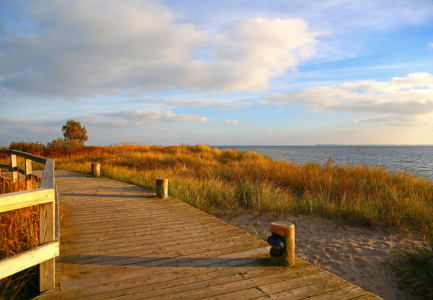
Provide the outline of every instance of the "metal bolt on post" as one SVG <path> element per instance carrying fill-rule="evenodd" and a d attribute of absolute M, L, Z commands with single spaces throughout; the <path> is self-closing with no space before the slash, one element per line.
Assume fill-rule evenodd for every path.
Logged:
<path fill-rule="evenodd" d="M 294 265 L 296 261 L 295 254 L 295 227 L 293 223 L 282 221 L 278 221 L 270 223 L 270 230 L 272 235 L 268 237 L 267 241 L 272 247 L 270 251 L 270 256 L 271 264 L 277 266 L 284 266 L 289 267 Z"/>

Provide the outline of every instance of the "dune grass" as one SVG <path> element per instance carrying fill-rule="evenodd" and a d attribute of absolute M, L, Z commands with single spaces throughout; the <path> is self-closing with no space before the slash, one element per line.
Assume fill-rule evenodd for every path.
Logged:
<path fill-rule="evenodd" d="M 203 145 L 157 146 L 150 145 L 142 146 L 125 143 L 108 147 L 88 147 L 72 152 L 48 152 L 44 154 L 56 159 L 56 168 L 73 171 L 89 173 L 91 162 L 100 162 L 102 175 L 118 180 L 154 189 L 156 178 L 169 178 L 169 194 L 212 215 L 239 214 L 246 210 L 253 210 L 257 212 L 273 211 L 279 213 L 310 215 L 333 220 L 343 224 L 358 226 L 390 226 L 403 231 L 410 231 L 425 237 L 427 252 L 422 249 L 407 253 L 406 258 L 417 258 L 428 257 L 432 262 L 433 202 L 433 184 L 425 179 L 404 173 L 391 173 L 384 168 L 366 165 L 354 165 L 334 166 L 332 158 L 323 166 L 317 163 L 307 163 L 300 166 L 290 162 L 276 161 L 256 153 L 238 152 L 232 149 L 223 151 Z M 433 275 L 427 275 L 422 278 L 426 284 L 421 284 L 410 271 L 416 264 L 399 264 L 399 274 L 412 292 L 425 296 L 433 297 Z"/>
<path fill-rule="evenodd" d="M 39 232 L 39 206 L 31 206 L 31 207 L 0 213 L 0 260 L 14 255 L 38 246 L 39 242 L 38 238 Z M 36 266 L 0 280 L 0 299 L 30 299 L 38 294 L 39 288 L 38 266 Z M 26 190 L 26 185 L 23 179 L 13 183 L 8 179 L 4 178 L 0 178 L 0 194 L 9 193 Z"/>

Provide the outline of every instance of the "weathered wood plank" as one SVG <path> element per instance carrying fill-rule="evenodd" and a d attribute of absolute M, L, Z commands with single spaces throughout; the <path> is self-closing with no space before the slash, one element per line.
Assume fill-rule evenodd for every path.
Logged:
<path fill-rule="evenodd" d="M 4 164 L 0 164 L 0 169 L 6 169 L 10 171 L 11 170 L 11 166 L 9 165 Z"/>
<path fill-rule="evenodd" d="M 320 294 L 320 295 L 310 297 L 309 299 L 316 300 L 341 300 L 352 299 L 361 295 L 367 294 L 368 292 L 361 288 L 353 285 L 349 285 L 340 289 L 337 289 L 330 292 Z"/>
<path fill-rule="evenodd" d="M 203 287 L 198 290 L 194 290 L 194 294 L 189 291 L 171 293 L 167 293 L 163 295 L 159 295 L 156 297 L 149 297 L 149 299 L 193 299 L 208 298 L 213 296 L 224 295 L 219 299 L 228 299 L 226 294 L 239 291 L 243 291 L 247 289 L 254 288 L 260 283 L 263 284 L 269 284 L 283 281 L 290 284 L 291 281 L 300 282 L 302 278 L 304 281 L 315 277 L 313 276 L 320 277 L 320 273 L 324 273 L 320 268 L 308 268 L 306 269 L 297 270 L 297 272 L 276 272 L 257 278 L 251 278 L 238 280 L 213 286 Z M 261 292 L 258 296 L 264 295 L 263 290 Z"/>
<path fill-rule="evenodd" d="M 121 280 L 110 280 L 106 278 L 103 279 L 104 285 L 96 285 L 85 288 L 72 291 L 68 298 L 77 298 L 85 296 L 87 300 L 96 299 L 101 299 L 126 295 L 160 290 L 169 288 L 186 286 L 199 282 L 208 282 L 214 278 L 221 278 L 226 276 L 230 276 L 234 274 L 239 274 L 246 278 L 250 276 L 257 277 L 256 271 L 261 273 L 278 272 L 283 272 L 286 270 L 282 268 L 278 270 L 267 267 L 263 260 L 250 263 L 240 262 L 238 267 L 231 267 L 223 262 L 207 266 L 206 268 L 193 268 L 160 274 L 150 275 L 145 272 L 137 273 L 137 277 Z M 311 264 L 305 263 L 301 268 L 311 267 Z"/>
<path fill-rule="evenodd" d="M 227 241 L 227 235 L 218 235 L 216 236 L 209 236 L 199 239 L 194 239 L 186 240 L 182 243 L 175 240 L 173 235 L 172 242 L 147 244 L 142 243 L 138 245 L 133 245 L 125 244 L 119 247 L 109 247 L 105 245 L 98 247 L 92 251 L 86 251 L 81 253 L 88 255 L 107 256 L 116 255 L 134 252 L 139 255 L 145 251 L 162 252 L 164 253 L 170 251 L 196 248 L 207 249 L 206 247 L 211 246 L 228 244 L 230 246 L 240 244 L 254 240 L 254 238 L 247 239 L 245 235 L 234 235 L 230 237 L 230 242 Z"/>
<path fill-rule="evenodd" d="M 48 158 L 45 162 L 44 168 L 41 181 L 40 184 L 40 188 L 43 189 L 55 189 L 54 167 L 54 160 Z"/>
<path fill-rule="evenodd" d="M 32 160 L 28 159 L 25 159 L 25 177 L 26 187 L 28 190 L 33 188 L 32 187 L 33 183 L 32 182 Z"/>
<path fill-rule="evenodd" d="M 147 227 L 145 222 L 141 224 L 136 224 L 134 227 L 134 224 L 123 226 L 114 227 L 110 227 L 92 230 L 91 228 L 88 230 L 84 230 L 84 228 L 81 228 L 80 234 L 84 235 L 87 237 L 97 236 L 101 234 L 104 234 L 120 232 L 125 232 L 126 230 L 130 230 L 132 231 L 143 227 Z M 196 224 L 198 229 L 200 226 L 200 224 L 205 225 L 209 223 L 210 223 L 210 221 L 206 221 L 196 220 L 198 221 L 193 224 Z M 161 226 L 161 228 L 171 229 L 167 226 Z M 173 226 L 177 224 L 183 224 L 181 223 L 172 223 Z M 218 222 L 214 224 L 218 225 Z"/>
<path fill-rule="evenodd" d="M 168 233 L 173 234 L 181 234 L 184 232 L 189 233 L 193 232 L 197 232 L 196 227 L 192 226 L 179 226 L 178 228 L 172 229 L 168 229 L 154 230 L 150 232 L 144 227 L 136 230 L 124 232 L 113 234 L 108 233 L 99 235 L 100 236 L 86 238 L 86 236 L 80 237 L 80 240 L 72 239 L 68 240 L 68 243 L 72 245 L 75 244 L 83 245 L 84 247 L 90 244 L 93 246 L 96 243 L 100 241 L 115 241 L 120 238 L 127 237 L 138 237 L 142 236 L 151 237 L 159 234 L 164 235 Z M 220 226 L 219 224 L 211 224 L 209 225 L 203 225 L 200 232 L 204 232 L 204 229 L 209 230 L 219 230 Z M 77 237 L 76 231 L 66 233 L 63 228 L 62 234 L 65 238 L 68 234 L 72 237 Z"/>
<path fill-rule="evenodd" d="M 189 280 L 189 282 L 184 279 L 175 286 L 169 286 L 163 289 L 161 286 L 150 291 L 142 290 L 149 288 L 145 286 L 134 289 L 121 290 L 116 293 L 118 299 L 139 299 L 157 297 L 171 299 L 175 299 L 189 293 L 194 295 L 189 300 L 203 295 L 195 295 L 197 291 L 201 290 L 209 290 L 210 294 L 215 293 L 217 289 L 236 289 L 236 285 L 243 286 L 255 286 L 257 281 L 272 281 L 296 277 L 300 277 L 321 272 L 320 268 L 314 267 L 299 269 L 295 272 L 287 272 L 287 269 L 279 268 L 278 269 L 260 266 L 256 268 L 229 268 L 224 271 L 220 271 L 209 274 L 205 276 L 201 274 Z M 261 292 L 254 296 L 261 296 L 265 294 Z M 239 294 L 236 299 L 240 299 Z M 208 291 L 204 292 L 208 295 Z M 123 294 L 122 298 L 119 294 Z M 243 294 L 246 291 L 242 290 Z"/>
<path fill-rule="evenodd" d="M 176 224 L 183 220 L 190 220 L 187 215 L 175 214 L 171 214 L 151 216 L 143 218 L 143 215 L 136 211 L 129 214 L 123 214 L 119 215 L 115 214 L 108 214 L 104 215 L 106 219 L 92 221 L 91 217 L 86 218 L 82 218 L 84 222 L 82 223 L 75 221 L 76 222 L 69 221 L 68 223 L 74 224 L 76 227 L 80 227 L 96 229 L 103 228 L 110 226 L 128 225 L 131 224 L 144 223 L 152 225 L 155 227 L 160 223 L 166 224 L 167 223 Z M 196 216 L 195 220 L 215 222 L 218 222 L 217 218 L 201 216 Z M 107 218 L 113 218 L 111 223 Z M 152 224 L 153 221 L 157 224 Z"/>
<path fill-rule="evenodd" d="M 11 178 L 12 182 L 16 182 L 18 179 L 18 175 L 17 171 L 19 170 L 17 163 L 17 159 L 16 155 L 12 154 L 10 154 L 10 164 Z M 2 151 L 1 149 L 0 151 Z"/>
<path fill-rule="evenodd" d="M 263 286 L 259 285 L 259 288 L 273 299 L 301 299 L 309 297 L 336 290 L 345 287 L 352 285 L 344 280 L 326 272 L 322 273 L 315 274 L 309 277 L 297 279 L 290 281 L 285 281 L 278 283 L 278 286 L 284 285 L 280 288 L 281 292 L 276 293 L 276 290 L 268 287 L 274 284 Z M 259 299 L 264 299 L 266 297 L 258 298 Z M 268 296 L 266 299 L 270 298 Z"/>
<path fill-rule="evenodd" d="M 204 243 L 199 247 L 192 247 L 189 245 L 165 248 L 155 248 L 147 250 L 143 250 L 129 251 L 129 249 L 124 250 L 116 251 L 115 255 L 78 255 L 75 257 L 65 257 L 61 262 L 70 263 L 92 265 L 102 265 L 117 266 L 124 265 L 139 264 L 154 260 L 163 259 L 169 257 L 179 257 L 197 255 L 208 252 L 229 249 L 233 249 L 251 246 L 256 247 L 264 246 L 263 244 L 251 239 L 252 240 L 231 241 L 218 243 L 217 241 L 213 242 Z M 181 261 L 185 261 L 183 258 Z"/>
<path fill-rule="evenodd" d="M 121 237 L 115 240 L 101 241 L 95 242 L 88 244 L 86 248 L 82 244 L 76 245 L 73 244 L 69 245 L 69 249 L 75 249 L 81 252 L 90 252 L 98 249 L 103 246 L 109 249 L 113 249 L 117 247 L 121 247 L 126 244 L 130 247 L 131 246 L 142 245 L 144 246 L 153 245 L 159 246 L 164 245 L 181 244 L 190 242 L 190 240 L 194 239 L 197 241 L 212 239 L 213 237 L 226 236 L 231 236 L 236 234 L 236 230 L 225 229 L 227 230 L 202 231 L 204 232 L 195 233 L 193 230 L 189 235 L 182 236 L 176 239 L 173 239 L 173 235 L 166 236 L 162 238 L 159 236 L 154 236 L 144 240 L 139 237 L 134 236 L 132 237 Z"/>
<path fill-rule="evenodd" d="M 55 200 L 54 190 L 50 189 L 40 189 L 36 190 L 31 190 L 19 192 L 4 194 L 0 195 L 0 212 L 8 211 L 16 209 L 24 208 L 30 206 L 52 202 Z"/>
<path fill-rule="evenodd" d="M 50 203 L 46 203 L 39 206 L 39 211 L 40 215 L 39 222 L 39 241 L 41 245 L 55 241 L 55 202 Z M 51 289 L 55 287 L 55 258 L 50 259 L 40 263 L 39 268 L 40 278 L 39 276 L 40 286 L 40 291 L 42 292 Z"/>
<path fill-rule="evenodd" d="M 357 297 L 353 298 L 353 300 L 377 300 L 381 299 L 383 300 L 382 298 L 370 293 Z"/>
<path fill-rule="evenodd" d="M 59 255 L 59 242 L 51 242 L 26 251 L 4 259 L 0 260 L 0 279 L 2 279 L 21 271 L 31 267 L 45 261 L 53 258 Z"/>
<path fill-rule="evenodd" d="M 117 282 L 121 280 L 125 280 L 149 276 L 160 276 L 157 278 L 168 276 L 168 281 L 173 271 L 177 274 L 184 271 L 194 269 L 198 271 L 195 275 L 206 273 L 206 270 L 215 271 L 221 268 L 233 267 L 237 267 L 249 264 L 263 264 L 263 258 L 250 257 L 249 255 L 258 253 L 257 249 L 255 249 L 236 254 L 240 257 L 224 258 L 217 259 L 212 258 L 206 259 L 201 259 L 200 264 L 196 264 L 193 266 L 187 266 L 183 267 L 175 266 L 169 262 L 160 268 L 156 268 L 152 267 L 148 268 L 138 268 L 131 266 L 116 267 L 115 269 L 102 269 L 94 271 L 89 275 L 83 274 L 82 279 L 60 283 L 61 290 L 66 290 L 87 287 L 93 287 L 99 284 L 111 282 Z M 155 283 L 163 280 L 159 279 Z M 197 266 L 202 268 L 193 268 Z"/>
<path fill-rule="evenodd" d="M 367 292 L 302 260 L 297 261 L 296 268 L 269 267 L 269 261 L 264 258 L 269 256 L 269 248 L 265 242 L 175 199 L 162 200 L 146 197 L 148 191 L 131 185 L 106 179 L 100 179 L 80 185 L 80 180 L 90 181 L 87 177 L 59 171 L 58 183 L 63 187 L 59 190 L 60 208 L 68 204 L 67 211 L 71 212 L 62 223 L 62 237 L 67 255 L 58 259 L 57 278 L 61 292 L 44 295 L 41 299 L 144 299 L 225 299 L 280 298 L 292 297 L 298 299 L 311 296 L 315 297 L 343 299 L 347 296 L 357 297 Z M 73 184 L 67 184 L 70 179 L 74 180 Z"/>
<path fill-rule="evenodd" d="M 128 264 L 128 261 L 122 261 L 123 264 L 118 264 L 105 266 L 93 264 L 91 265 L 63 265 L 64 275 L 68 272 L 81 272 L 93 270 L 92 272 L 81 274 L 81 278 L 87 283 L 92 276 L 93 272 L 98 270 L 102 271 L 102 269 L 107 268 L 109 272 L 117 272 L 124 269 L 125 267 L 130 268 L 151 268 L 154 274 L 169 272 L 166 270 L 172 268 L 177 269 L 198 267 L 202 267 L 220 262 L 225 262 L 230 264 L 235 259 L 251 256 L 252 253 L 260 253 L 269 252 L 269 249 L 266 249 L 253 244 L 248 244 L 240 247 L 233 247 L 222 249 L 181 257 L 180 256 L 172 257 L 168 255 L 160 255 L 160 257 L 152 257 L 142 258 L 138 261 L 140 262 L 134 261 Z"/>
<path fill-rule="evenodd" d="M 39 156 L 24 152 L 16 150 L 0 150 L 0 153 L 6 153 L 6 154 L 19 156 L 24 158 L 33 160 L 34 161 L 39 163 L 44 164 L 47 159 Z"/>

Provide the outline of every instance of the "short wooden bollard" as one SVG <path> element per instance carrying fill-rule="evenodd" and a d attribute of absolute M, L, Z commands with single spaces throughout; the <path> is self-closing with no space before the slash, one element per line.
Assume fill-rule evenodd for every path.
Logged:
<path fill-rule="evenodd" d="M 100 164 L 98 163 L 92 163 L 91 166 L 91 175 L 94 177 L 100 177 Z"/>
<path fill-rule="evenodd" d="M 163 199 L 166 199 L 168 196 L 168 179 L 166 178 L 160 178 L 156 179 L 156 197 Z"/>
<path fill-rule="evenodd" d="M 284 242 L 284 248 L 277 250 L 273 247 L 271 250 L 270 255 L 271 264 L 277 266 L 284 266 L 288 267 L 294 265 L 296 261 L 295 254 L 295 227 L 293 223 L 282 221 L 278 221 L 270 223 L 270 230 L 273 236 L 281 238 Z"/>

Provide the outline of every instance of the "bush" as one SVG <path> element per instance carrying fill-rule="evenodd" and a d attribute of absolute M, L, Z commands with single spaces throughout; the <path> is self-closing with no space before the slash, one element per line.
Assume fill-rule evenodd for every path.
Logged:
<path fill-rule="evenodd" d="M 45 146 L 42 144 L 38 142 L 26 142 L 28 143 L 21 141 L 23 142 L 16 142 L 18 143 L 13 142 L 9 145 L 9 149 L 12 150 L 17 150 L 25 152 L 35 153 L 39 153 L 44 151 L 45 150 Z"/>
<path fill-rule="evenodd" d="M 52 141 L 52 142 L 47 144 L 48 147 L 54 149 L 66 149 L 79 150 L 85 147 L 84 146 L 81 142 L 80 142 L 76 140 L 66 140 L 62 138 L 57 138 L 57 139 Z"/>

